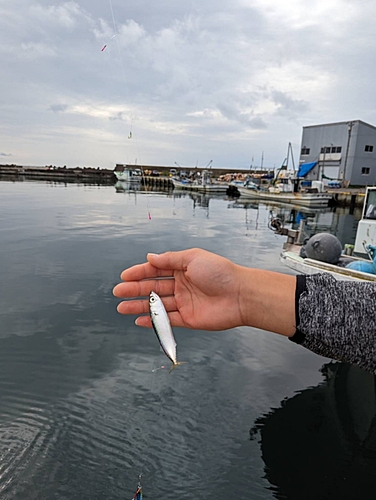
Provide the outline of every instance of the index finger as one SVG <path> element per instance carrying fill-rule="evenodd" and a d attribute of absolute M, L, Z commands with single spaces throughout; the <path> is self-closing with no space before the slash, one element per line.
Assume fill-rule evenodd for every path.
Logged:
<path fill-rule="evenodd" d="M 125 270 L 121 273 L 121 279 L 124 281 L 136 281 L 153 278 L 162 277 L 173 277 L 175 272 L 171 269 L 160 269 L 153 266 L 148 262 L 145 263 L 136 265 L 129 268 Z"/>

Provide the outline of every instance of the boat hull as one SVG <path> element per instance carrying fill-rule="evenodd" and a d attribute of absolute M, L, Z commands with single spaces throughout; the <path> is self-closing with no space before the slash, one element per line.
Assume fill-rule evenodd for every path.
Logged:
<path fill-rule="evenodd" d="M 240 193 L 240 197 L 267 200 L 311 207 L 323 207 L 328 206 L 331 199 L 332 199 L 332 195 L 327 193 L 273 193 L 266 191 L 252 189 L 248 189 L 245 187 L 237 187 Z"/>
<path fill-rule="evenodd" d="M 208 184 L 201 184 L 193 182 L 187 181 L 186 182 L 178 180 L 172 178 L 172 182 L 175 188 L 199 192 L 204 193 L 226 193 L 228 186 L 227 184 L 218 184 L 214 183 Z"/>
<path fill-rule="evenodd" d="M 281 253 L 280 259 L 286 266 L 300 274 L 314 274 L 323 272 L 327 272 L 333 275 L 337 280 L 358 281 L 363 281 L 376 282 L 376 275 L 350 269 L 319 261 L 312 259 L 300 257 L 296 251 L 290 250 L 286 250 Z M 365 260 L 355 258 L 352 260 Z"/>

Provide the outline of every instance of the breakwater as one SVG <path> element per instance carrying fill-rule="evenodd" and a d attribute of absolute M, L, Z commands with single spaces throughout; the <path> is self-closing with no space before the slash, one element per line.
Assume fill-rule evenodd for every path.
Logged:
<path fill-rule="evenodd" d="M 117 181 L 113 170 L 88 167 L 78 167 L 74 168 L 47 166 L 43 167 L 31 167 L 11 165 L 0 165 L 0 175 L 3 176 L 15 177 L 19 179 L 25 178 L 45 180 L 51 180 L 71 182 L 76 181 L 106 183 L 112 184 Z"/>
<path fill-rule="evenodd" d="M 68 168 L 64 167 L 27 167 L 11 165 L 12 166 L 3 166 L 0 166 L 0 176 L 9 180 L 22 180 L 26 179 L 35 180 L 46 180 L 54 182 L 60 182 L 71 183 L 75 182 L 91 184 L 113 185 L 117 182 L 117 178 L 113 170 L 87 167 Z M 152 188 L 167 190 L 174 188 L 169 176 L 147 176 L 143 175 L 140 179 L 141 185 Z"/>

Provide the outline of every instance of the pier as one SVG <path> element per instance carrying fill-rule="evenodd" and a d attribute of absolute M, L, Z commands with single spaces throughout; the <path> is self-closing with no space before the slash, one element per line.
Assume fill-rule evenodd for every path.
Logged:
<path fill-rule="evenodd" d="M 332 205 L 336 206 L 340 206 L 353 208 L 358 207 L 363 207 L 365 196 L 366 188 L 338 188 L 334 189 L 328 189 L 327 192 L 333 196 Z"/>
<path fill-rule="evenodd" d="M 164 190 L 170 190 L 174 187 L 170 177 L 166 176 L 157 176 L 159 177 L 151 176 L 142 176 L 141 179 L 141 185 L 148 187 Z"/>

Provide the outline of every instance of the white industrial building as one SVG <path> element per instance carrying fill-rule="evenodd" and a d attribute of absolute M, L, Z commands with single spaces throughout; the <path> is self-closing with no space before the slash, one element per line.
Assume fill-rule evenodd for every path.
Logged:
<path fill-rule="evenodd" d="M 351 185 L 355 186 L 376 185 L 376 127 L 359 120 L 333 123 L 303 127 L 299 168 L 299 175 L 308 180 L 323 180 L 326 185 L 331 180 L 339 180 L 346 186 Z"/>

